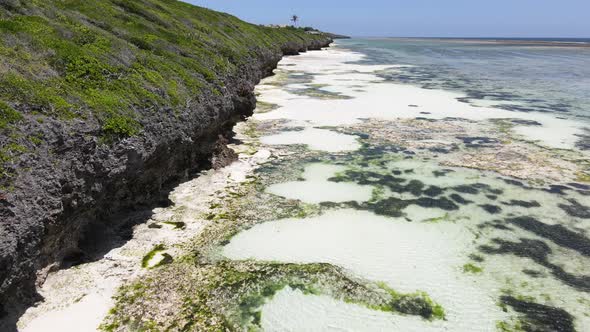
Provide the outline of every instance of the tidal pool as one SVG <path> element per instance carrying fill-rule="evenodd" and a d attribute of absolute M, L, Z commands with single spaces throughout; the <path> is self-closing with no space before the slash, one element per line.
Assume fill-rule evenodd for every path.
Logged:
<path fill-rule="evenodd" d="M 325 262 L 344 267 L 359 276 L 375 281 L 381 281 L 397 291 L 409 293 L 423 290 L 446 310 L 447 326 L 468 328 L 478 326 L 484 331 L 494 326 L 497 320 L 503 318 L 503 312 L 496 306 L 493 293 L 488 293 L 476 286 L 476 280 L 462 272 L 460 268 L 465 262 L 475 236 L 463 227 L 452 223 L 410 223 L 401 218 L 396 219 L 379 216 L 369 212 L 349 209 L 328 212 L 315 218 L 280 220 L 261 224 L 235 236 L 224 249 L 222 254 L 231 259 L 251 259 L 300 263 Z"/>
<path fill-rule="evenodd" d="M 370 186 L 359 185 L 352 182 L 344 182 L 338 183 L 327 180 L 338 172 L 347 169 L 341 166 L 316 163 L 307 166 L 302 176 L 304 181 L 295 181 L 277 184 L 269 186 L 266 191 L 273 194 L 287 198 L 300 200 L 306 203 L 336 202 L 357 201 L 368 201 L 371 197 L 374 187 Z"/>

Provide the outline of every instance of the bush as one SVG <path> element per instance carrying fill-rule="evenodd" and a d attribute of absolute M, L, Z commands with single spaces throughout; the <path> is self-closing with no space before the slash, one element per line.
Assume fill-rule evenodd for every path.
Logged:
<path fill-rule="evenodd" d="M 22 119 L 22 115 L 7 104 L 5 102 L 1 101 L 0 102 L 0 129 L 4 129 L 10 124 L 18 121 Z"/>
<path fill-rule="evenodd" d="M 82 55 L 78 57 L 70 58 L 66 66 L 66 81 L 79 84 L 84 88 L 103 87 L 106 82 L 106 77 L 111 73 L 111 69 L 92 57 Z"/>
<path fill-rule="evenodd" d="M 110 140 L 117 139 L 134 136 L 138 133 L 140 129 L 140 125 L 132 118 L 120 115 L 113 115 L 107 119 L 104 123 L 102 127 L 105 137 Z"/>

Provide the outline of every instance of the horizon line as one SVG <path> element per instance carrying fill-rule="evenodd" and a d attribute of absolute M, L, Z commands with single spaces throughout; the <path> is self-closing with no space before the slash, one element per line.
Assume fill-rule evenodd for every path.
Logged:
<path fill-rule="evenodd" d="M 350 35 L 350 37 L 355 38 L 403 38 L 440 39 L 503 39 L 538 39 L 542 40 L 551 39 L 567 39 L 572 40 L 579 39 L 577 40 L 583 39 L 590 40 L 590 36 L 588 37 L 558 37 L 554 36 L 536 37 L 532 37 L 520 36 L 516 37 L 498 36 L 469 36 L 471 37 L 463 36 L 397 36 L 375 35 Z"/>

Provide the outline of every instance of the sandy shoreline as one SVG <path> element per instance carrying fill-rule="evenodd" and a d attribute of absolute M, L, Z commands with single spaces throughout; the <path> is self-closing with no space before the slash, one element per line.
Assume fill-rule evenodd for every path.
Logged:
<path fill-rule="evenodd" d="M 169 196 L 174 203 L 170 208 L 157 208 L 148 223 L 134 227 L 133 238 L 121 247 L 112 250 L 102 259 L 50 274 L 39 292 L 46 300 L 31 308 L 22 316 L 18 323 L 19 331 L 27 332 L 56 331 L 69 331 L 76 332 L 96 330 L 115 303 L 113 297 L 120 286 L 144 276 L 149 270 L 142 267 L 142 258 L 157 245 L 164 244 L 169 249 L 165 251 L 174 257 L 180 256 L 183 251 L 180 245 L 192 239 L 210 222 L 203 217 L 210 210 L 210 201 L 215 198 L 217 192 L 222 192 L 247 180 L 246 176 L 252 171 L 254 165 L 267 159 L 269 155 L 267 151 L 262 150 L 254 155 L 242 155 L 240 160 L 222 169 L 203 172 L 195 179 L 180 185 Z M 177 228 L 164 224 L 171 221 L 183 223 L 182 230 Z M 157 224 L 161 228 L 153 228 Z"/>

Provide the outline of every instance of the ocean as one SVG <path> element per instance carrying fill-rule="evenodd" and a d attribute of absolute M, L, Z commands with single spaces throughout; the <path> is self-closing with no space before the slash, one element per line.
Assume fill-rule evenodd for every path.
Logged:
<path fill-rule="evenodd" d="M 396 63 L 414 66 L 402 71 L 384 76 L 390 81 L 411 84 L 430 89 L 440 89 L 463 92 L 467 95 L 466 101 L 486 100 L 493 105 L 495 100 L 500 102 L 496 106 L 510 110 L 526 112 L 533 111 L 555 113 L 587 122 L 590 118 L 590 49 L 590 39 L 516 39 L 506 38 L 462 39 L 371 38 L 365 39 L 338 40 L 337 44 L 349 49 L 366 55 L 365 63 L 376 64 Z"/>

